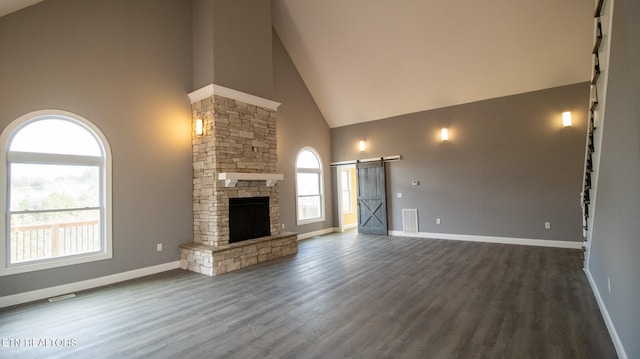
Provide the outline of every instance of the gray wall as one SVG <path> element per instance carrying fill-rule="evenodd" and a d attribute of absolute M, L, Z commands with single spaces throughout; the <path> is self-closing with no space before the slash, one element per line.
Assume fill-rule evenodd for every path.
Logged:
<path fill-rule="evenodd" d="M 284 181 L 279 182 L 280 210 L 281 222 L 285 224 L 285 230 L 301 233 L 305 233 L 333 227 L 332 177 L 329 165 L 331 161 L 330 130 L 325 120 L 305 85 L 275 31 L 273 37 L 274 75 L 274 100 L 282 103 L 277 112 L 278 124 L 278 173 L 284 173 Z M 306 146 L 311 146 L 319 152 L 324 170 L 325 212 L 325 221 L 316 223 L 296 226 L 295 160 L 299 151 Z"/>
<path fill-rule="evenodd" d="M 640 300 L 640 232 L 637 227 L 640 216 L 640 67 L 640 24 L 637 17 L 640 12 L 640 2 L 628 0 L 616 0 L 614 4 L 613 27 L 611 35 L 610 57 L 605 115 L 603 126 L 597 130 L 603 130 L 597 193 L 595 205 L 592 242 L 588 269 L 592 276 L 629 358 L 640 358 L 640 311 L 638 307 Z M 608 290 L 607 277 L 611 282 L 611 294 Z"/>
<path fill-rule="evenodd" d="M 214 31 L 213 22 L 213 0 L 192 0 L 193 8 L 192 24 L 193 52 L 193 90 L 198 89 L 210 84 L 214 83 L 214 59 L 213 55 L 214 51 L 213 35 Z"/>
<path fill-rule="evenodd" d="M 194 71 L 194 90 L 212 83 L 254 95 L 269 99 L 273 96 L 273 63 L 271 39 L 271 0 L 195 0 L 193 9 Z"/>
<path fill-rule="evenodd" d="M 0 277 L 0 296 L 73 282 L 179 260 L 178 244 L 192 240 L 191 181 L 191 110 L 187 94 L 191 89 L 191 2 L 182 0 L 58 0 L 43 2 L 27 9 L 0 18 L 0 131 L 19 116 L 32 111 L 49 108 L 70 111 L 88 119 L 100 128 L 110 143 L 113 162 L 113 259 L 36 272 Z M 164 251 L 156 253 L 156 243 L 163 243 Z"/>
<path fill-rule="evenodd" d="M 389 230 L 402 230 L 401 209 L 417 207 L 419 215 L 419 232 L 427 232 L 572 241 L 582 241 L 580 197 L 586 128 L 586 110 L 589 93 L 588 83 L 573 85 L 417 113 L 361 124 L 331 129 L 332 147 L 332 162 L 400 154 L 402 161 L 388 163 L 387 172 Z M 572 111 L 574 125 L 570 128 L 562 128 L 560 114 L 564 111 Z M 439 140 L 439 132 L 442 127 L 449 127 L 450 139 L 447 143 Z M 363 154 L 357 150 L 358 140 L 366 140 L 367 148 Z M 544 229 L 544 222 L 551 222 L 551 230 Z M 419 186 L 411 186 L 412 179 L 420 182 Z M 436 218 L 441 218 L 441 225 L 436 225 Z M 402 193 L 403 198 L 397 198 L 397 193 Z"/>
<path fill-rule="evenodd" d="M 269 99 L 273 96 L 273 67 L 271 13 L 271 0 L 215 0 L 214 5 L 214 83 L 240 91 Z"/>

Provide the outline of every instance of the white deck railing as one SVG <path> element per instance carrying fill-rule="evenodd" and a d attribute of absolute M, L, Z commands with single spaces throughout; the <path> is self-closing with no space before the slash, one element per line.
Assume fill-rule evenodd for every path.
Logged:
<path fill-rule="evenodd" d="M 99 220 L 90 221 L 63 223 L 54 223 L 41 225 L 19 226 L 11 227 L 10 259 L 10 263 L 17 263 L 50 258 L 86 253 L 100 250 L 100 229 Z"/>

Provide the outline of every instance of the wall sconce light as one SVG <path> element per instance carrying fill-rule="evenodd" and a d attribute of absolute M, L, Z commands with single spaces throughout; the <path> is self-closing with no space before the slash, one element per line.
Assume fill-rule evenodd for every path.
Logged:
<path fill-rule="evenodd" d="M 449 138 L 448 129 L 446 128 L 442 128 L 441 131 L 441 140 L 443 141 L 447 141 Z"/>
<path fill-rule="evenodd" d="M 204 123 L 203 119 L 199 118 L 197 120 L 196 118 L 195 128 L 195 132 L 197 136 L 202 136 L 204 132 Z"/>
<path fill-rule="evenodd" d="M 361 152 L 365 151 L 365 142 L 366 141 L 362 140 L 360 141 L 359 142 L 359 149 Z"/>
<path fill-rule="evenodd" d="M 562 113 L 562 117 L 563 127 L 571 127 L 572 125 L 572 123 L 571 112 L 567 111 Z"/>

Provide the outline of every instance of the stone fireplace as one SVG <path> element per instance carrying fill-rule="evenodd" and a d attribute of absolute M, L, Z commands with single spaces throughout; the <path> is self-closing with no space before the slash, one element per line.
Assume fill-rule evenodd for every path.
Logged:
<path fill-rule="evenodd" d="M 194 123 L 198 118 L 204 122 L 203 135 L 194 135 L 192 143 L 193 159 L 193 196 L 194 242 L 181 245 L 181 268 L 209 275 L 216 275 L 287 255 L 297 253 L 297 234 L 280 232 L 279 199 L 277 181 L 283 178 L 281 174 L 275 173 L 277 164 L 276 111 L 278 103 L 216 85 L 209 85 L 190 94 Z M 240 228 L 234 228 L 235 234 L 239 231 L 243 238 L 231 240 L 230 219 L 230 203 L 248 204 L 250 198 L 260 198 L 263 203 L 261 219 L 269 222 L 260 224 L 261 228 L 248 235 L 249 227 L 256 225 L 256 214 L 247 212 L 241 220 Z"/>

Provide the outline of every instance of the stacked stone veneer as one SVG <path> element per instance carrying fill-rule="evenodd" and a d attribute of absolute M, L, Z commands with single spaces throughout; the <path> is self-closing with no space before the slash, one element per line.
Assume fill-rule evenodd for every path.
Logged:
<path fill-rule="evenodd" d="M 269 196 L 270 216 L 270 228 L 272 236 L 278 236 L 280 232 L 280 224 L 278 186 L 268 187 L 265 181 L 238 181 L 235 187 L 226 187 L 224 180 L 218 180 L 218 174 L 225 172 L 260 173 L 272 173 L 276 171 L 277 157 L 276 112 L 270 109 L 242 102 L 219 95 L 215 95 L 192 103 L 193 121 L 204 119 L 204 133 L 201 137 L 194 134 L 192 142 L 193 160 L 193 197 L 194 243 L 181 246 L 181 268 L 211 275 L 218 274 L 258 263 L 258 255 L 252 254 L 248 257 L 238 256 L 238 248 L 246 248 L 243 242 L 229 244 L 229 198 L 262 197 Z M 261 246 L 275 247 L 269 253 L 279 253 L 280 256 L 297 253 L 297 236 L 289 234 L 284 239 L 280 238 L 276 241 L 263 240 Z M 262 259 L 274 259 L 276 254 L 272 254 Z M 215 269 L 224 260 L 223 268 Z M 284 240 L 287 249 L 282 250 Z M 295 249 L 291 242 L 296 242 Z"/>
<path fill-rule="evenodd" d="M 192 104 L 194 122 L 198 118 L 204 119 L 205 131 L 204 136 L 193 136 L 193 190 L 194 242 L 217 246 L 229 244 L 229 198 L 264 196 L 270 197 L 270 227 L 272 235 L 279 234 L 278 186 L 267 187 L 265 181 L 238 181 L 236 187 L 225 187 L 224 181 L 218 180 L 218 172 L 275 173 L 277 161 L 276 118 L 275 111 L 220 96 L 215 96 L 198 101 Z"/>
<path fill-rule="evenodd" d="M 298 249 L 297 235 L 292 233 L 284 233 L 275 236 L 253 239 L 218 247 L 194 243 L 186 244 L 181 246 L 181 268 L 212 276 L 221 274 L 285 256 L 297 253 Z"/>

